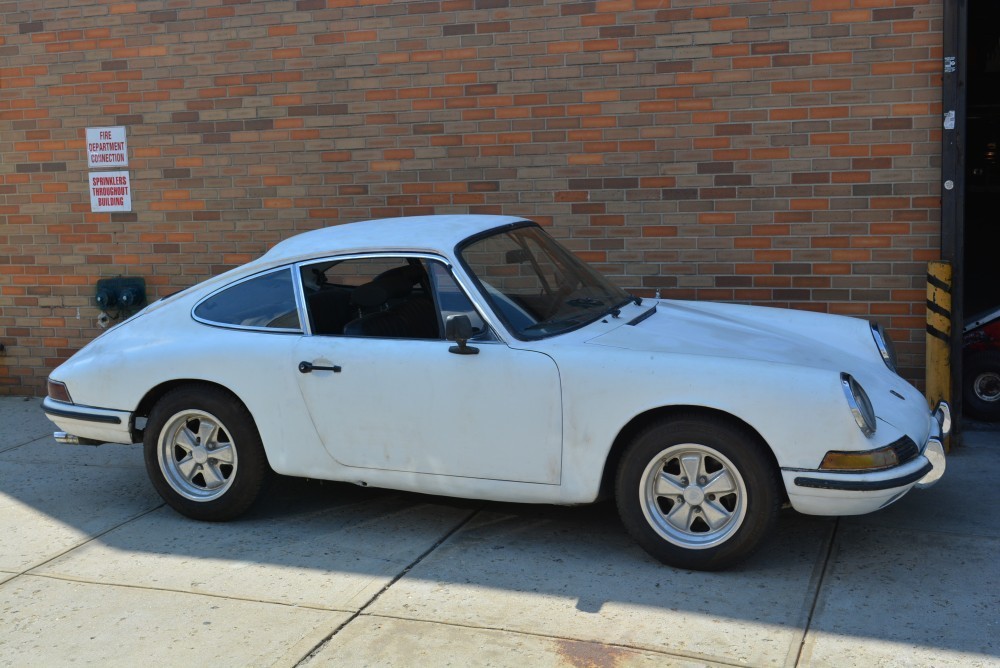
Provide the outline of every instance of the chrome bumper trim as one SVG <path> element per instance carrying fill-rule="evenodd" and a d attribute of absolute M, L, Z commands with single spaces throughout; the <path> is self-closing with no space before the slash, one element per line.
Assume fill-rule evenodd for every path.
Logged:
<path fill-rule="evenodd" d="M 941 438 L 943 439 L 949 435 L 952 427 L 952 419 L 950 405 L 944 401 L 940 401 L 933 411 L 933 416 L 937 422 L 941 431 Z"/>
<path fill-rule="evenodd" d="M 122 418 L 108 409 L 100 409 L 72 404 L 66 404 L 52 400 L 47 397 L 43 401 L 42 408 L 45 414 L 54 416 L 89 422 L 118 425 L 122 424 Z"/>
<path fill-rule="evenodd" d="M 923 454 L 928 460 L 932 467 L 930 471 L 916 483 L 915 487 L 921 489 L 925 489 L 935 484 L 944 474 L 946 467 L 946 459 L 943 445 L 940 440 L 932 437 L 928 442 L 924 450 Z"/>
<path fill-rule="evenodd" d="M 850 491 L 876 491 L 904 487 L 927 477 L 933 473 L 934 466 L 929 462 L 919 469 L 902 477 L 879 480 L 845 480 L 797 477 L 793 480 L 796 486 L 809 488 Z"/>

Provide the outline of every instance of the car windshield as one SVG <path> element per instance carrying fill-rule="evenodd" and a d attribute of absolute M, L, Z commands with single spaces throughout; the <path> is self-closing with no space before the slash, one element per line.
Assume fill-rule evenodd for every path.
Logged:
<path fill-rule="evenodd" d="M 492 235 L 476 239 L 460 248 L 460 257 L 479 284 L 486 299 L 515 335 L 523 339 L 543 338 L 583 326 L 619 309 L 633 299 L 629 294 L 614 285 L 571 253 L 538 227 L 525 226 L 505 230 Z"/>

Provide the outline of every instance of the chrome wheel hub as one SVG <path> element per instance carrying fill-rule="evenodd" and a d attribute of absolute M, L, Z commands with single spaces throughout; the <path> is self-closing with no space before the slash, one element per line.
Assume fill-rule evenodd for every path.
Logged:
<path fill-rule="evenodd" d="M 991 371 L 979 374 L 975 379 L 973 385 L 975 394 L 980 400 L 988 402 L 995 402 L 1000 400 L 1000 374 Z"/>
<path fill-rule="evenodd" d="M 710 447 L 699 444 L 679 444 L 665 449 L 651 461 L 642 475 L 639 492 L 643 513 L 654 530 L 669 542 L 686 548 L 705 549 L 722 543 L 738 530 L 746 514 L 747 493 L 746 484 L 734 464 L 722 454 Z"/>
<path fill-rule="evenodd" d="M 702 504 L 706 497 L 703 489 L 696 485 L 689 485 L 684 491 L 683 498 L 684 502 L 696 506 Z"/>
<path fill-rule="evenodd" d="M 226 492 L 234 480 L 237 467 L 237 456 L 235 446 L 224 426 L 218 419 L 206 412 L 195 410 L 189 410 L 178 413 L 169 419 L 160 433 L 157 446 L 158 461 L 165 479 L 172 488 L 185 498 L 197 501 L 208 501 L 219 497 Z"/>

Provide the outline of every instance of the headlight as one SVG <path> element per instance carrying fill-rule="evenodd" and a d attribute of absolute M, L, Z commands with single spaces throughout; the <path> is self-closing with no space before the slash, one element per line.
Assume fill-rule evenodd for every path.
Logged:
<path fill-rule="evenodd" d="M 854 378 L 846 373 L 841 373 L 842 386 L 851 411 L 859 427 L 868 438 L 876 432 L 876 416 L 868 395 Z"/>
<path fill-rule="evenodd" d="M 882 326 L 878 323 L 870 323 L 872 334 L 881 356 L 887 367 L 894 372 L 898 373 L 897 368 L 897 358 L 895 348 L 891 339 Z"/>

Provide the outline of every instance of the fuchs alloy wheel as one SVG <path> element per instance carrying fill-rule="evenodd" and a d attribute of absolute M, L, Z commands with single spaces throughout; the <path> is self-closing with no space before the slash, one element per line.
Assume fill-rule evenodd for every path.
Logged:
<path fill-rule="evenodd" d="M 144 453 L 147 472 L 158 493 L 174 509 L 191 518 L 210 521 L 222 521 L 234 518 L 249 508 L 257 498 L 270 471 L 253 419 L 241 402 L 223 390 L 208 386 L 193 386 L 175 389 L 163 396 L 151 412 L 144 434 Z"/>
<path fill-rule="evenodd" d="M 664 563 L 681 568 L 701 570 L 716 570 L 728 567 L 746 558 L 757 549 L 776 523 L 781 500 L 780 485 L 773 461 L 758 438 L 746 429 L 717 418 L 695 416 L 660 421 L 651 425 L 637 435 L 624 454 L 619 467 L 616 489 L 617 504 L 625 527 L 643 548 Z"/>
<path fill-rule="evenodd" d="M 963 370 L 963 377 L 964 389 L 963 396 L 965 410 L 973 417 L 987 421 L 1000 421 L 1000 351 L 986 351 L 971 355 L 966 358 Z"/>

